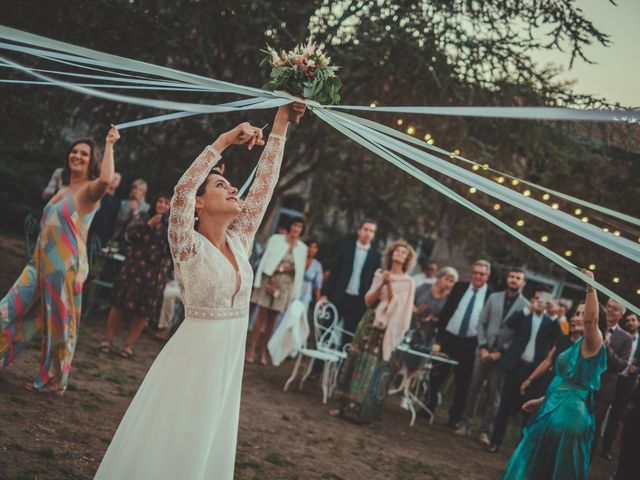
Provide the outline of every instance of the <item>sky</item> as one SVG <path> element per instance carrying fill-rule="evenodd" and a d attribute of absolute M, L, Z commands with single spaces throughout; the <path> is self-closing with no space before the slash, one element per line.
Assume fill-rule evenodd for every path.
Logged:
<path fill-rule="evenodd" d="M 590 93 L 627 107 L 640 107 L 640 0 L 616 0 L 616 7 L 607 0 L 578 0 L 576 3 L 599 30 L 609 35 L 611 42 L 610 47 L 604 47 L 599 44 L 588 46 L 584 49 L 587 58 L 597 63 L 589 64 L 577 58 L 572 69 L 568 71 L 570 58 L 569 53 L 553 52 L 533 52 L 534 59 L 542 65 L 549 63 L 561 65 L 564 71 L 559 78 L 569 80 L 577 80 L 574 90 L 579 93 Z"/>

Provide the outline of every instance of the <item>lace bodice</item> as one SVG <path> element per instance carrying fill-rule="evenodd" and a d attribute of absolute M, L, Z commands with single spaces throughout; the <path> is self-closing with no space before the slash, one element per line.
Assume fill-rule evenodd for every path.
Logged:
<path fill-rule="evenodd" d="M 214 320 L 219 319 L 238 318 L 248 314 L 249 301 L 253 279 L 253 272 L 248 261 L 254 237 L 270 200 L 279 175 L 285 139 L 281 135 L 271 134 L 259 161 L 256 177 L 240 213 L 227 230 L 227 242 L 235 258 L 238 268 L 238 273 L 227 258 L 207 239 L 194 229 L 195 213 L 195 195 L 198 188 L 221 157 L 210 145 L 201 153 L 183 175 L 176 186 L 172 200 L 169 224 L 169 241 L 174 262 L 176 279 L 180 287 L 186 318 Z M 237 275 L 240 275 L 240 288 L 236 291 Z"/>

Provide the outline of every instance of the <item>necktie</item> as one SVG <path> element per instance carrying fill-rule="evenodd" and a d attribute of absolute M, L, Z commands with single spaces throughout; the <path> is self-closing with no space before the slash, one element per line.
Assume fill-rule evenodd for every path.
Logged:
<path fill-rule="evenodd" d="M 473 289 L 473 294 L 468 304 L 464 313 L 460 327 L 459 334 L 461 336 L 466 337 L 469 326 L 470 320 L 471 315 L 474 307 L 477 291 L 477 289 Z"/>

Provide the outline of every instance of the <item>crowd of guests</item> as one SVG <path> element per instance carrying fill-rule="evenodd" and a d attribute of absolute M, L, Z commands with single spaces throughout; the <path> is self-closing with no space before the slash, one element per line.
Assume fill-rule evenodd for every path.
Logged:
<path fill-rule="evenodd" d="M 328 270 L 317 260 L 318 242 L 310 237 L 304 241 L 304 218 L 292 217 L 270 238 L 256 263 L 252 298 L 255 318 L 248 336 L 245 361 L 269 364 L 268 342 L 294 302 L 301 302 L 306 313 L 316 302 L 329 301 L 337 307 L 342 321 L 336 347 L 349 353 L 340 371 L 331 415 L 367 423 L 379 418 L 393 378 L 401 371 L 418 372 L 425 360 L 395 350 L 404 341 L 414 350 L 456 361 L 456 367 L 438 366 L 431 371 L 424 403 L 432 414 L 440 408 L 443 386 L 452 374 L 452 397 L 447 424 L 458 435 L 475 435 L 491 454 L 500 450 L 511 415 L 518 411 L 522 420 L 523 438 L 506 472 L 509 479 L 540 474 L 527 471 L 539 456 L 549 453 L 538 445 L 562 436 L 556 447 L 578 479 L 595 453 L 609 459 L 623 419 L 627 419 L 618 477 L 623 479 L 633 453 L 627 443 L 638 437 L 638 410 L 627 413 L 628 405 L 638 400 L 638 317 L 612 298 L 600 308 L 592 288 L 567 317 L 567 305 L 542 288 L 534 288 L 527 299 L 523 293 L 527 281 L 525 269 L 514 267 L 508 271 L 505 290 L 494 292 L 490 284 L 491 264 L 483 259 L 471 263 L 469 281 L 461 281 L 457 269 L 420 258 L 420 272 L 411 276 L 417 257 L 411 245 L 403 240 L 390 241 L 381 255 L 374 243 L 377 225 L 373 219 L 362 220 L 354 237 L 340 244 Z M 46 201 L 40 238 L 33 257 L 10 292 L 0 302 L 0 360 L 7 366 L 35 333 L 44 331 L 40 375 L 28 388 L 63 395 L 66 387 L 77 338 L 83 282 L 88 276 L 87 239 L 95 235 L 100 246 L 117 247 L 126 259 L 114 268 L 108 318 L 101 350 L 109 354 L 119 329 L 127 319 L 128 331 L 119 355 L 129 358 L 143 330 L 153 323 L 157 338 L 167 340 L 174 325 L 180 292 L 174 278 L 167 233 L 170 194 L 159 194 L 150 205 L 146 202 L 147 184 L 142 178 L 132 182 L 128 198 L 122 201 L 116 193 L 123 177 L 114 170 L 113 147 L 119 136 L 115 128 L 107 136 L 102 163 L 98 159 L 98 148 L 91 140 L 79 140 L 71 146 L 64 167 L 55 171 L 42 196 Z M 575 411 L 565 413 L 567 388 L 580 392 L 573 397 Z M 572 423 L 554 418 L 559 412 L 584 418 Z M 477 431 L 473 425 L 478 413 L 481 420 Z M 478 401 L 484 390 L 487 402 Z M 559 469 L 548 474 L 559 478 Z"/>

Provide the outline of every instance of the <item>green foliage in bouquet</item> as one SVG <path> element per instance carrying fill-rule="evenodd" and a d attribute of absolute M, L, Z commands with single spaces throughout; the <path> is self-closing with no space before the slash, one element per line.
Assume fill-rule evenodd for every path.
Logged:
<path fill-rule="evenodd" d="M 281 90 L 295 96 L 315 101 L 322 104 L 337 104 L 340 100 L 339 91 L 343 84 L 336 74 L 337 68 L 330 65 L 331 59 L 324 53 L 323 49 L 310 42 L 305 46 L 301 45 L 288 52 L 283 51 L 279 52 L 267 45 L 267 50 L 262 50 L 266 55 L 261 64 L 269 64 L 272 68 L 269 82 L 262 87 L 272 91 Z"/>

